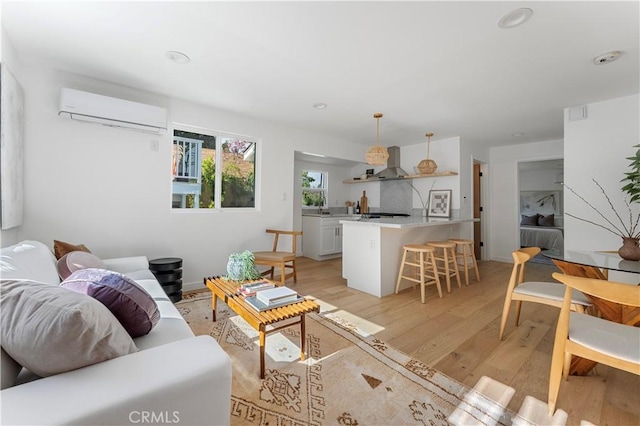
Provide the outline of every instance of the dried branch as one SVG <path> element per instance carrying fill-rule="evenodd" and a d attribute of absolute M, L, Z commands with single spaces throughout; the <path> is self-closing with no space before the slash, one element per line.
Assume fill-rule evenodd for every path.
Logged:
<path fill-rule="evenodd" d="M 567 216 L 592 224 L 621 237 L 627 237 L 636 238 L 640 237 L 640 232 L 636 232 L 640 223 L 640 215 L 636 218 L 634 223 L 633 214 L 630 204 L 625 199 L 625 203 L 629 212 L 629 227 L 625 224 L 620 215 L 614 207 L 609 197 L 601 185 L 595 180 L 595 179 L 591 179 L 598 187 L 606 199 L 611 209 L 620 222 L 622 228 L 621 230 L 620 225 L 615 224 L 583 197 L 576 193 L 572 188 L 565 184 L 562 184 L 594 211 L 610 225 L 610 227 L 602 225 L 566 212 Z"/>

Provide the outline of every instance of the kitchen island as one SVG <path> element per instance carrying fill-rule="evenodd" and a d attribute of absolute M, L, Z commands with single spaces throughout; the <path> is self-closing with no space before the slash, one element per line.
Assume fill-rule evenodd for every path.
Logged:
<path fill-rule="evenodd" d="M 341 220 L 343 231 L 343 276 L 347 281 L 347 286 L 378 297 L 382 297 L 394 293 L 404 244 L 424 244 L 428 241 L 445 240 L 451 238 L 465 238 L 472 239 L 473 232 L 471 223 L 480 219 L 466 218 L 430 218 L 418 216 L 355 220 Z"/>

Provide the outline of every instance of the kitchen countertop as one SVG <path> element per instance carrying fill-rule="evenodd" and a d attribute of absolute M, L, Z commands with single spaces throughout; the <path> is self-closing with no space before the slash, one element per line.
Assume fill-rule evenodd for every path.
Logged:
<path fill-rule="evenodd" d="M 440 226 L 445 225 L 479 221 L 479 219 L 469 218 L 441 218 L 417 216 L 401 217 L 387 217 L 372 219 L 360 219 L 357 215 L 352 219 L 345 219 L 340 221 L 340 223 L 347 223 L 359 226 L 366 226 L 390 228 L 408 228 L 432 226 Z"/>
<path fill-rule="evenodd" d="M 357 219 L 361 216 L 356 214 L 350 215 L 345 213 L 343 214 L 329 214 L 307 213 L 303 213 L 302 215 L 303 217 L 308 216 L 313 217 L 334 218 L 346 219 L 349 218 Z"/>

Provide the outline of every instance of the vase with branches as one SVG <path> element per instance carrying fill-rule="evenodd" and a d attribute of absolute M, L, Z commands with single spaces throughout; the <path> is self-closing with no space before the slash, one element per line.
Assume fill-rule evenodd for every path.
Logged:
<path fill-rule="evenodd" d="M 429 204 L 428 202 L 429 200 L 425 203 L 420 193 L 416 187 L 408 180 L 405 180 L 406 183 L 411 186 L 413 190 L 417 193 L 420 203 L 422 207 L 422 216 L 426 217 L 428 212 Z M 433 181 L 430 190 L 432 190 L 434 186 L 435 182 L 436 181 Z"/>
<path fill-rule="evenodd" d="M 612 221 L 604 214 L 583 197 L 581 196 L 568 185 L 563 184 L 569 191 L 575 195 L 593 211 L 604 220 L 604 224 L 600 223 L 580 217 L 565 211 L 566 215 L 573 218 L 596 226 L 622 238 L 623 242 L 623 246 L 619 249 L 618 253 L 623 259 L 636 261 L 640 259 L 640 248 L 638 245 L 640 238 L 640 214 L 633 211 L 630 201 L 626 199 L 624 200 L 627 211 L 622 215 L 617 211 L 608 195 L 602 186 L 594 179 L 592 180 L 602 193 L 615 217 Z"/>

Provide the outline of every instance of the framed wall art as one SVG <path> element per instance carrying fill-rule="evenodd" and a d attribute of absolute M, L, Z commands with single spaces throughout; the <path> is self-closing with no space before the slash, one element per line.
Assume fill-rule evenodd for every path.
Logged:
<path fill-rule="evenodd" d="M 428 217 L 450 217 L 451 211 L 451 204 L 452 190 L 429 190 L 429 202 Z"/>

